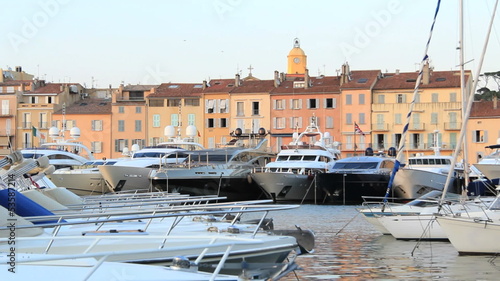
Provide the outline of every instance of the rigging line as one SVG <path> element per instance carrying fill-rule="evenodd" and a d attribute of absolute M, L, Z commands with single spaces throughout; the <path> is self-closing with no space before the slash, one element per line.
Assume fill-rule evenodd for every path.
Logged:
<path fill-rule="evenodd" d="M 357 212 L 357 214 L 348 221 L 344 226 L 340 228 L 338 232 L 335 233 L 334 237 L 341 233 L 351 222 L 353 222 L 354 219 L 357 218 L 360 213 L 361 212 Z"/>
<path fill-rule="evenodd" d="M 422 61 L 421 60 L 419 71 L 414 90 L 412 98 L 407 116 L 406 121 L 401 137 L 398 148 L 394 166 L 388 184 L 385 196 L 383 201 L 386 202 L 391 190 L 391 187 L 393 183 L 394 177 L 398 170 L 399 170 L 400 164 L 404 154 L 402 153 L 405 146 L 406 138 L 412 113 L 421 81 L 422 79 L 424 66 L 428 63 L 428 51 L 433 32 L 440 6 L 441 0 L 438 0 L 434 15 L 433 21 L 431 26 Z"/>

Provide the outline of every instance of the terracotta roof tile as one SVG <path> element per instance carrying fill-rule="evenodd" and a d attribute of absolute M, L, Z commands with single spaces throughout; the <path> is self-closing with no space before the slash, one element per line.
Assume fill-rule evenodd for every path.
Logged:
<path fill-rule="evenodd" d="M 199 83 L 162 83 L 157 89 L 156 87 L 155 93 L 150 94 L 147 98 L 172 97 L 200 97 L 203 89 L 203 84 Z"/>
<path fill-rule="evenodd" d="M 7 81 L 0 83 L 0 86 L 18 86 L 22 84 L 27 85 L 29 85 L 34 81 L 30 80 L 13 80 L 11 81 Z"/>
<path fill-rule="evenodd" d="M 153 88 L 156 88 L 160 86 L 158 85 L 126 85 L 128 86 L 124 86 L 123 91 L 149 91 Z"/>
<path fill-rule="evenodd" d="M 112 104 L 111 100 L 107 99 L 85 99 L 71 105 L 71 106 L 66 107 L 66 114 L 111 114 L 112 110 Z M 54 113 L 54 114 L 58 115 L 62 114 L 62 109 Z"/>
<path fill-rule="evenodd" d="M 26 93 L 29 94 L 58 94 L 62 92 L 64 91 L 62 89 L 61 91 L 61 86 L 65 85 L 67 86 L 74 85 L 78 85 L 78 83 L 72 83 L 68 84 L 64 83 L 47 83 L 45 86 L 41 87 L 38 88 L 33 91 L 30 91 Z"/>
<path fill-rule="evenodd" d="M 350 79 L 352 79 L 350 81 L 341 85 L 342 90 L 343 89 L 368 89 L 372 88 L 377 79 L 380 74 L 380 70 L 358 70 L 354 71 L 351 71 Z"/>
<path fill-rule="evenodd" d="M 500 101 L 497 100 L 497 108 L 494 108 L 494 101 L 477 101 L 473 102 L 470 114 L 470 118 L 475 118 L 496 117 L 500 117 Z"/>
<path fill-rule="evenodd" d="M 293 94 L 302 93 L 340 93 L 340 79 L 336 76 L 323 76 L 321 77 L 310 77 L 310 82 L 311 86 L 309 88 L 295 87 L 294 89 L 294 85 L 297 81 L 298 83 L 303 82 L 305 83 L 303 78 L 301 79 L 297 79 L 284 81 L 280 83 L 279 87 L 273 89 L 271 94 L 278 94 L 295 93 Z"/>
<path fill-rule="evenodd" d="M 231 91 L 234 87 L 235 81 L 235 79 L 213 79 L 208 83 L 210 87 L 205 88 L 203 91 L 204 93 L 223 92 L 227 92 Z"/>
<path fill-rule="evenodd" d="M 418 72 L 406 72 L 397 74 L 393 73 L 386 73 L 376 84 L 374 89 L 378 90 L 393 89 L 414 89 L 415 87 L 416 80 L 418 77 Z M 433 71 L 430 77 L 430 81 L 428 85 L 421 84 L 419 88 L 443 88 L 460 87 L 460 71 Z M 466 75 L 467 73 L 466 79 L 470 77 L 471 72 L 467 70 Z"/>
<path fill-rule="evenodd" d="M 232 88 L 234 89 L 229 93 L 233 94 L 240 93 L 258 93 L 271 92 L 274 88 L 274 80 L 253 80 L 249 81 L 242 81 L 240 86 Z"/>

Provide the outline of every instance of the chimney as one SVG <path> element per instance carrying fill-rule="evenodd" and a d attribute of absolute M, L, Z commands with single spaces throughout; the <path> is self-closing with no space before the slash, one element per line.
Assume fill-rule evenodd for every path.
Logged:
<path fill-rule="evenodd" d="M 20 66 L 16 66 L 15 69 L 15 71 L 19 73 L 22 72 L 22 67 Z"/>
<path fill-rule="evenodd" d="M 348 83 L 350 79 L 350 71 L 349 66 L 346 61 L 346 63 L 342 65 L 342 70 L 340 80 L 340 85 L 345 84 L 343 83 Z"/>
<path fill-rule="evenodd" d="M 400 73 L 400 69 L 396 69 L 395 71 L 395 75 L 399 75 Z"/>
<path fill-rule="evenodd" d="M 422 82 L 424 85 L 428 85 L 430 81 L 430 70 L 428 61 L 424 64 L 423 71 Z"/>
<path fill-rule="evenodd" d="M 277 88 L 280 84 L 279 72 L 276 69 L 274 72 L 274 87 Z"/>
<path fill-rule="evenodd" d="M 306 89 L 310 88 L 310 81 L 309 72 L 307 68 L 305 70 L 305 84 L 304 88 Z"/>
<path fill-rule="evenodd" d="M 207 81 L 205 80 L 203 80 L 203 87 L 201 88 L 206 89 L 207 87 Z"/>
<path fill-rule="evenodd" d="M 498 99 L 496 95 L 493 97 L 493 109 L 497 109 L 497 103 Z"/>
<path fill-rule="evenodd" d="M 239 87 L 240 85 L 240 76 L 241 75 L 237 74 L 235 76 L 235 87 Z"/>
<path fill-rule="evenodd" d="M 283 73 L 282 71 L 280 74 L 280 82 L 284 82 L 286 78 L 285 75 L 284 71 Z"/>

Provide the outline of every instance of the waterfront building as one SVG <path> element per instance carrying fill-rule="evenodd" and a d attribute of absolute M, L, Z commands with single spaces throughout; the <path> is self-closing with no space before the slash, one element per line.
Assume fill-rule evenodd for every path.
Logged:
<path fill-rule="evenodd" d="M 170 125 L 176 127 L 176 134 L 184 138 L 186 137 L 186 127 L 193 124 L 197 128 L 203 128 L 204 120 L 203 108 L 201 101 L 204 83 L 163 83 L 147 96 L 148 112 L 147 111 L 148 129 L 147 137 L 149 141 L 148 145 L 154 145 L 168 140 L 168 136 L 165 135 L 165 127 Z M 199 141 L 198 136 L 195 136 L 195 140 Z"/>
<path fill-rule="evenodd" d="M 468 161 L 470 163 L 477 163 L 480 159 L 494 151 L 484 148 L 487 146 L 496 144 L 500 144 L 500 131 L 498 128 L 498 123 L 500 119 L 500 109 L 497 98 L 495 98 L 491 101 L 487 101 L 483 100 L 474 102 L 471 111 L 469 121 L 467 125 L 467 133 L 466 137 Z"/>
<path fill-rule="evenodd" d="M 82 144 L 89 148 L 92 152 L 95 159 L 109 158 L 111 154 L 113 142 L 112 134 L 112 104 L 110 99 L 101 99 L 85 98 L 71 105 L 65 107 L 55 112 L 52 116 L 52 122 L 59 128 L 66 128 L 64 132 L 60 132 L 60 138 L 65 140 L 70 139 L 70 133 L 71 127 L 75 126 L 80 129 L 80 136 L 74 142 Z M 48 135 L 49 143 L 51 141 Z M 80 151 L 72 151 L 78 153 Z M 66 126 L 62 125 L 66 123 Z"/>
<path fill-rule="evenodd" d="M 201 132 L 200 136 L 206 148 L 214 148 L 225 144 L 231 140 L 229 136 L 231 131 L 230 123 L 231 117 L 230 113 L 232 109 L 230 102 L 230 92 L 235 86 L 236 79 L 211 79 L 208 84 L 204 81 L 203 95 L 204 113 L 205 124 L 201 127 L 196 129 Z"/>
<path fill-rule="evenodd" d="M 132 145 L 137 144 L 141 148 L 146 145 L 147 131 L 147 115 L 146 98 L 158 85 L 129 85 L 125 86 L 122 84 L 112 96 L 112 117 L 110 130 L 112 137 L 112 149 L 110 153 L 110 158 L 116 158 L 123 157 L 124 149 L 130 151 Z"/>

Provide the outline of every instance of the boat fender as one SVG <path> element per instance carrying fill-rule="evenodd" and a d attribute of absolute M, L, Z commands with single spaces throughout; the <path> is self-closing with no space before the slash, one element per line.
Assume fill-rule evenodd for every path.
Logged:
<path fill-rule="evenodd" d="M 252 184 L 253 181 L 251 176 L 249 173 L 247 176 L 247 180 L 249 184 Z"/>
<path fill-rule="evenodd" d="M 219 229 L 215 226 L 211 226 L 209 227 L 208 227 L 207 231 L 210 232 L 219 232 Z"/>

